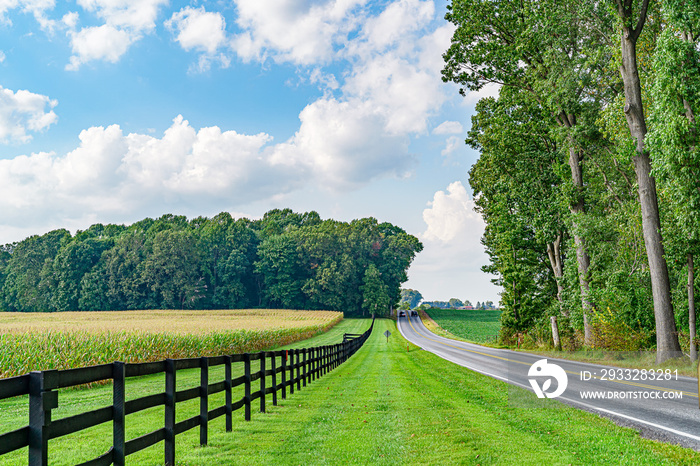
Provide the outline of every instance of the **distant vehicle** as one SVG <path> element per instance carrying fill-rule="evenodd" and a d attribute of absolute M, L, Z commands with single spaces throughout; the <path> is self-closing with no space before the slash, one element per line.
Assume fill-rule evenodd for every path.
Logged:
<path fill-rule="evenodd" d="M 418 312 L 416 310 L 412 310 L 411 312 L 411 316 L 414 317 L 418 317 Z"/>
<path fill-rule="evenodd" d="M 401 310 L 398 315 L 400 317 L 404 317 L 406 316 L 405 311 Z"/>

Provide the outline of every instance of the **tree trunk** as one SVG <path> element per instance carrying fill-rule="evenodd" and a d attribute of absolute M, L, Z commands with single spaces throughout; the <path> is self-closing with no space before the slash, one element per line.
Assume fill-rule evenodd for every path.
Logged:
<path fill-rule="evenodd" d="M 558 327 L 557 318 L 556 316 L 552 316 L 550 317 L 551 323 L 553 340 L 554 346 L 557 351 L 561 351 L 562 347 L 560 339 Z"/>
<path fill-rule="evenodd" d="M 636 141 L 636 154 L 633 158 L 642 213 L 642 223 L 643 233 L 651 277 L 656 327 L 657 351 L 657 364 L 669 359 L 681 355 L 671 298 L 669 278 L 660 229 L 661 228 L 655 180 L 651 175 L 651 164 L 649 152 L 645 150 L 644 141 L 647 129 L 643 110 L 640 81 L 636 57 L 636 42 L 645 21 L 647 0 L 644 3 L 639 23 L 633 30 L 631 26 L 632 8 L 622 4 L 618 1 L 618 11 L 623 21 L 621 42 L 622 60 L 620 71 L 623 81 L 625 96 L 624 112 L 632 138 Z"/>
<path fill-rule="evenodd" d="M 561 248 L 562 234 L 559 233 L 555 241 L 547 244 L 547 251 L 557 286 L 557 302 L 558 300 L 561 315 L 565 317 L 569 315 L 568 310 L 564 309 L 562 300 L 563 286 L 563 267 L 561 259 Z"/>
<path fill-rule="evenodd" d="M 589 299 L 590 288 L 588 278 L 588 272 L 590 265 L 590 259 L 585 246 L 584 240 L 578 232 L 578 221 L 577 216 L 581 215 L 585 213 L 585 202 L 583 194 L 584 189 L 582 168 L 581 163 L 581 153 L 575 149 L 572 140 L 569 150 L 569 164 L 572 176 L 572 181 L 576 190 L 577 194 L 575 201 L 570 204 L 570 210 L 572 214 L 573 233 L 576 251 L 581 299 L 583 313 L 584 329 L 584 346 L 590 346 L 592 342 L 592 333 L 588 317 L 592 309 L 592 305 Z M 575 116 L 569 115 L 566 120 L 570 126 L 575 126 Z"/>
<path fill-rule="evenodd" d="M 692 361 L 697 361 L 697 349 L 695 340 L 696 332 L 696 319 L 694 299 L 694 267 L 693 254 L 689 253 L 687 256 L 688 274 L 688 283 L 687 287 L 688 297 L 689 319 L 690 349 L 690 356 Z"/>

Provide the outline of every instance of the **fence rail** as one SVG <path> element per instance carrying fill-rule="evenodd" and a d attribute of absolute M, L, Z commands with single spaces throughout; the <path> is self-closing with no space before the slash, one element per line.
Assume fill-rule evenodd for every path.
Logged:
<path fill-rule="evenodd" d="M 48 441 L 111 421 L 113 426 L 113 445 L 107 452 L 81 465 L 124 465 L 127 456 L 164 441 L 165 465 L 175 465 L 175 436 L 199 426 L 200 445 L 206 445 L 208 438 L 208 422 L 225 415 L 226 432 L 232 431 L 232 413 L 243 408 L 245 421 L 251 420 L 252 402 L 258 399 L 260 412 L 266 412 L 266 395 L 272 394 L 272 405 L 277 405 L 278 391 L 282 399 L 300 389 L 344 362 L 357 351 L 370 336 L 375 320 L 364 334 L 345 334 L 341 344 L 308 348 L 183 359 L 168 359 L 156 362 L 140 363 L 127 363 L 119 362 L 75 369 L 35 371 L 25 375 L 0 380 L 0 400 L 29 394 L 29 425 L 0 435 L 0 456 L 28 446 L 28 462 L 30 466 L 47 465 L 49 457 Z M 111 379 L 113 386 L 113 402 L 110 406 L 52 421 L 52 410 L 58 407 L 58 389 L 92 383 Z M 126 416 L 163 405 L 165 411 L 163 427 L 136 438 L 125 439 Z M 126 382 L 128 378 L 165 373 L 165 392 L 126 401 Z M 183 369 L 200 369 L 200 386 L 177 391 L 177 373 Z M 176 404 L 198 398 L 200 402 L 199 414 L 176 423 Z M 224 379 L 213 383 L 209 382 L 209 368 L 224 365 Z M 214 407 L 209 406 L 210 395 L 225 392 L 225 404 Z M 233 379 L 232 366 L 237 363 L 243 363 L 243 375 Z M 244 386 L 244 396 L 234 402 L 231 389 Z M 252 372 L 251 361 L 260 361 L 259 371 Z M 251 392 L 256 381 L 259 390 Z M 267 377 L 271 378 L 271 385 L 266 387 Z"/>

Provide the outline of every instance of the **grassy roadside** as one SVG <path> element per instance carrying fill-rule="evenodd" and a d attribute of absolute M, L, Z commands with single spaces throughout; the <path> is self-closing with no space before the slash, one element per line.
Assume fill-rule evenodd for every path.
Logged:
<path fill-rule="evenodd" d="M 105 452 L 111 445 L 111 423 L 106 423 L 78 433 L 49 441 L 49 457 L 51 465 L 72 465 L 95 457 Z M 111 405 L 112 389 L 111 384 L 86 389 L 65 389 L 59 391 L 59 407 L 52 412 L 54 420 Z M 297 348 L 340 343 L 344 333 L 363 333 L 371 322 L 366 319 L 344 319 L 326 332 L 305 340 L 288 345 L 282 348 Z M 0 434 L 25 426 L 28 419 L 28 396 L 0 401 Z M 157 429 L 163 426 L 163 407 L 146 410 L 127 417 L 127 438 L 131 439 Z M 163 374 L 127 380 L 127 400 L 161 392 L 165 389 Z M 163 464 L 163 448 L 160 444 L 128 457 L 129 464 Z M 199 385 L 199 370 L 178 371 L 177 378 L 178 391 Z M 198 429 L 194 429 L 177 437 L 178 451 L 191 450 L 199 444 Z M 199 412 L 198 400 L 177 404 L 177 422 L 195 415 Z M 0 457 L 0 465 L 27 465 L 27 448 Z M 222 368 L 212 368 L 209 381 L 222 380 L 223 376 Z M 220 418 L 209 424 L 212 430 L 224 431 L 224 419 Z M 223 394 L 210 398 L 210 409 L 223 403 Z M 243 422 L 243 410 L 238 410 L 233 415 L 234 424 Z M 235 401 L 242 396 L 242 387 L 238 387 L 233 395 Z M 271 406 L 271 394 L 266 401 Z M 253 371 L 257 370 L 257 361 L 253 366 Z M 233 377 L 241 375 L 236 372 Z"/>
<path fill-rule="evenodd" d="M 497 335 L 500 328 L 500 321 L 495 318 L 498 311 L 444 310 L 432 309 L 427 314 L 424 310 L 419 311 L 425 326 L 435 334 L 449 338 L 497 348 L 507 348 L 497 343 Z M 691 362 L 689 358 L 669 360 L 660 365 L 656 364 L 656 355 L 654 351 L 648 351 L 633 353 L 612 352 L 600 350 L 556 351 L 551 349 L 537 348 L 520 349 L 509 347 L 514 351 L 521 351 L 548 357 L 625 368 L 650 369 L 664 369 L 677 370 L 679 375 L 698 377 L 698 365 Z"/>
<path fill-rule="evenodd" d="M 377 321 L 374 333 L 362 349 L 349 361 L 328 375 L 247 423 L 237 423 L 232 433 L 214 433 L 207 448 L 182 449 L 177 461 L 184 465 L 234 464 L 239 465 L 274 464 L 278 465 L 393 464 L 437 465 L 452 464 L 626 464 L 634 465 L 695 464 L 700 463 L 700 453 L 643 439 L 635 431 L 618 427 L 608 420 L 557 403 L 552 409 L 527 409 L 509 405 L 507 385 L 446 361 L 411 345 L 409 352 L 393 321 Z M 387 329 L 393 333 L 388 343 L 382 334 Z"/>

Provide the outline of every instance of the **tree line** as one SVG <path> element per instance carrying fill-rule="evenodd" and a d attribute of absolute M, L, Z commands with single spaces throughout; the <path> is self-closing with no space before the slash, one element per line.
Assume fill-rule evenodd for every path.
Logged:
<path fill-rule="evenodd" d="M 480 90 L 489 83 L 501 86 L 497 97 L 479 100 L 466 143 L 482 153 L 468 175 L 477 205 L 487 224 L 483 240 L 491 262 L 484 268 L 503 289 L 501 301 L 504 340 L 527 335 L 546 341 L 552 316 L 556 316 L 568 345 L 620 349 L 657 349 L 657 362 L 680 355 L 682 348 L 696 358 L 696 331 L 694 261 L 700 249 L 700 160 L 697 113 L 700 109 L 700 0 L 620 0 L 565 2 L 550 0 L 452 0 L 446 18 L 456 26 L 451 46 L 444 55 L 443 80 L 459 84 L 463 93 Z"/>
<path fill-rule="evenodd" d="M 400 298 L 400 285 L 407 280 L 406 270 L 423 244 L 399 227 L 368 218 L 344 222 L 321 219 L 316 212 L 299 213 L 278 209 L 267 212 L 261 220 L 235 219 L 225 211 L 212 218 L 200 217 L 189 220 L 185 216 L 165 215 L 157 219 L 146 218 L 129 226 L 96 224 L 73 235 L 63 228 L 0 247 L 0 310 L 30 312 L 154 309 L 222 309 L 251 307 L 336 310 L 351 315 L 387 315 Z"/>

